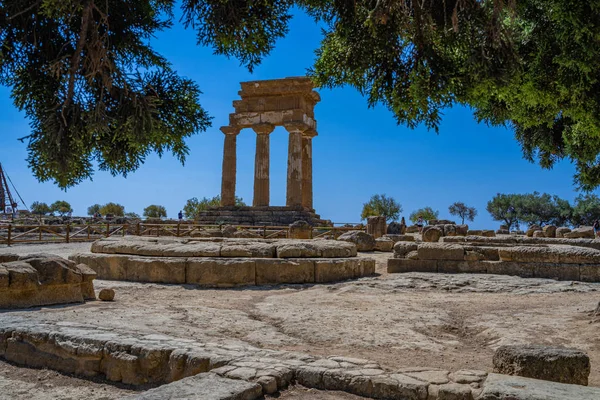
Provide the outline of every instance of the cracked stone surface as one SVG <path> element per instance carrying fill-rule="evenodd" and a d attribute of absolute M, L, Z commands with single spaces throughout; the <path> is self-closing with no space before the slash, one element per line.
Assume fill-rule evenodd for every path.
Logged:
<path fill-rule="evenodd" d="M 374 364 L 363 368 L 366 377 L 371 369 L 398 372 L 416 381 L 425 375 L 432 379 L 432 389 L 451 390 L 439 370 L 452 372 L 456 383 L 470 385 L 471 374 L 463 372 L 470 370 L 491 371 L 493 350 L 503 344 L 543 344 L 573 347 L 587 352 L 591 360 L 590 386 L 600 386 L 600 340 L 597 336 L 598 322 L 589 314 L 598 304 L 599 284 L 541 279 L 525 279 L 500 275 L 386 274 L 386 262 L 392 253 L 370 253 L 363 256 L 376 258 L 379 276 L 341 283 L 322 285 L 288 285 L 225 290 L 201 289 L 192 286 L 148 284 L 96 280 L 96 289 L 115 288 L 117 301 L 111 303 L 95 302 L 77 306 L 45 307 L 35 311 L 14 311 L 10 316 L 56 323 L 60 321 L 109 329 L 127 329 L 139 335 L 158 334 L 205 343 L 298 352 L 329 362 L 332 355 L 368 360 Z M 63 256 L 82 251 L 90 244 L 0 248 L 0 253 L 19 253 L 48 252 Z M 330 380 L 342 382 L 350 378 L 331 376 Z M 241 369 L 235 374 L 250 374 L 254 371 Z M 325 367 L 313 365 L 313 372 Z M 404 371 L 418 367 L 424 371 Z M 256 368 L 255 377 L 264 373 Z M 1 321 L 8 314 L 0 314 Z"/>

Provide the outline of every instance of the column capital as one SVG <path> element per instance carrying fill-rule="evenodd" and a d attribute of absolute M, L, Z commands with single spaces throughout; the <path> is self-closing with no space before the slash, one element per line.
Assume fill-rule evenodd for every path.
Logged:
<path fill-rule="evenodd" d="M 226 135 L 236 135 L 240 133 L 241 129 L 240 127 L 234 126 L 223 126 L 219 129 Z"/>
<path fill-rule="evenodd" d="M 308 129 L 302 133 L 303 138 L 312 138 L 318 135 L 317 131 L 313 129 L 310 128 Z"/>
<path fill-rule="evenodd" d="M 275 128 L 275 125 L 268 123 L 261 123 L 259 124 L 253 125 L 252 128 L 256 134 L 261 135 L 267 135 L 271 133 L 272 133 Z"/>
<path fill-rule="evenodd" d="M 290 121 L 292 122 L 285 122 L 283 125 L 286 130 L 291 133 L 292 132 L 304 132 L 311 128 L 306 123 L 302 122 Z"/>

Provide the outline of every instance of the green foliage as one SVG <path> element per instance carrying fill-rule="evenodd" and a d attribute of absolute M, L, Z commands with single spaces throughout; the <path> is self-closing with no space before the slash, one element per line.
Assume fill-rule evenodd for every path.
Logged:
<path fill-rule="evenodd" d="M 187 201 L 183 209 L 183 213 L 186 219 L 195 219 L 201 211 L 204 211 L 210 208 L 219 207 L 221 200 L 220 195 L 210 198 L 205 197 L 201 200 L 199 200 L 195 197 L 188 200 Z M 235 196 L 235 206 L 246 206 L 242 198 Z"/>
<path fill-rule="evenodd" d="M 40 215 L 47 215 L 51 213 L 52 211 L 50 207 L 46 203 L 42 202 L 34 201 L 31 205 L 30 209 L 33 214 Z"/>
<path fill-rule="evenodd" d="M 45 0 L 35 1 L 5 0 L 0 3 L 0 84 L 11 87 L 14 104 L 30 119 L 31 133 L 22 140 L 27 142 L 29 167 L 40 181 L 52 180 L 63 189 L 92 177 L 95 162 L 101 170 L 124 175 L 137 169 L 151 151 L 160 155 L 169 150 L 183 163 L 188 152 L 184 139 L 209 127 L 210 119 L 197 101 L 201 92 L 195 83 L 178 75 L 166 60 L 149 46 L 149 39 L 172 25 L 174 0 L 71 0 L 67 1 Z"/>
<path fill-rule="evenodd" d="M 50 212 L 54 214 L 54 213 L 58 213 L 60 216 L 64 216 L 68 214 L 73 212 L 73 210 L 71 206 L 68 202 L 64 201 L 55 201 L 54 203 L 50 205 Z"/>
<path fill-rule="evenodd" d="M 87 211 L 87 215 L 89 216 L 93 216 L 97 213 L 98 213 L 101 207 L 101 205 L 99 204 L 95 204 L 93 205 L 88 207 Z"/>
<path fill-rule="evenodd" d="M 461 223 L 464 225 L 465 219 L 472 222 L 477 214 L 477 211 L 475 207 L 470 207 L 461 202 L 456 202 L 449 206 L 449 214 L 460 217 L 462 221 Z"/>
<path fill-rule="evenodd" d="M 372 196 L 368 202 L 363 204 L 363 208 L 361 214 L 361 220 L 365 220 L 368 216 L 381 216 L 385 217 L 387 222 L 393 221 L 397 220 L 402 210 L 402 206 L 394 198 L 386 196 L 386 194 L 378 194 Z"/>
<path fill-rule="evenodd" d="M 572 218 L 573 209 L 568 201 L 545 193 L 534 192 L 527 194 L 498 194 L 491 200 L 487 203 L 487 210 L 492 216 L 494 220 L 502 221 L 511 229 L 513 225 L 519 222 L 530 224 L 544 225 L 549 224 L 560 226 L 568 225 Z"/>
<path fill-rule="evenodd" d="M 99 211 L 101 215 L 105 216 L 108 214 L 121 217 L 125 214 L 125 207 L 117 203 L 109 202 L 109 203 L 102 205 Z"/>
<path fill-rule="evenodd" d="M 573 209 L 573 214 L 571 220 L 574 226 L 582 225 L 591 226 L 595 220 L 600 219 L 600 198 L 594 194 L 585 194 L 577 197 Z"/>
<path fill-rule="evenodd" d="M 183 25 L 196 31 L 199 45 L 212 46 L 216 54 L 235 57 L 251 70 L 273 49 L 276 41 L 287 34 L 292 8 L 303 9 L 323 27 L 324 38 L 310 73 L 317 85 L 328 88 L 350 85 L 367 97 L 369 105 L 384 104 L 402 124 L 438 129 L 443 109 L 456 104 L 470 106 L 480 121 L 513 129 L 527 159 L 548 169 L 564 158 L 576 164 L 575 182 L 585 191 L 600 186 L 600 97 L 600 0 L 506 0 L 356 1 L 288 0 L 263 1 L 181 0 Z M 30 118 L 32 131 L 24 140 L 28 142 L 29 164 L 38 180 L 53 180 L 61 187 L 68 187 L 92 176 L 94 162 L 103 170 L 125 175 L 139 167 L 149 153 L 171 151 L 183 162 L 188 152 L 184 139 L 209 127 L 210 119 L 198 103 L 199 89 L 194 83 L 176 74 L 166 60 L 149 47 L 149 39 L 172 25 L 175 0 L 67 0 L 3 0 L 0 5 L 0 84 L 11 87 L 14 104 Z"/>
<path fill-rule="evenodd" d="M 426 221 L 428 221 L 438 219 L 439 213 L 439 211 L 435 210 L 434 210 L 430 207 L 428 206 L 414 211 L 409 215 L 409 219 L 414 225 L 417 221 L 419 217 L 421 217 Z"/>
<path fill-rule="evenodd" d="M 165 207 L 160 205 L 151 205 L 147 207 L 146 207 L 143 212 L 143 216 L 147 218 L 160 218 L 167 217 L 167 212 Z"/>

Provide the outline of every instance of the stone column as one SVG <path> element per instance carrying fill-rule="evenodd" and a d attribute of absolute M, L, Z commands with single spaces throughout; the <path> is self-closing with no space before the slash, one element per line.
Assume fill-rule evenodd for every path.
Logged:
<path fill-rule="evenodd" d="M 269 177 L 270 159 L 270 134 L 275 129 L 274 125 L 266 123 L 264 123 L 251 127 L 257 133 L 256 143 L 255 164 L 254 189 L 253 206 L 269 206 L 270 196 L 270 181 Z"/>
<path fill-rule="evenodd" d="M 313 192 L 312 169 L 312 138 L 318 134 L 313 130 L 308 130 L 303 133 L 302 140 L 302 206 L 309 209 L 313 209 Z"/>
<path fill-rule="evenodd" d="M 302 132 L 307 129 L 306 125 L 299 123 L 288 123 L 284 124 L 285 128 L 289 133 L 288 160 L 287 179 L 287 186 L 286 205 L 289 207 L 302 207 Z"/>
<path fill-rule="evenodd" d="M 236 145 L 237 137 L 241 128 L 226 126 L 220 128 L 225 135 L 223 159 L 222 176 L 221 201 L 221 206 L 235 206 L 236 169 Z"/>

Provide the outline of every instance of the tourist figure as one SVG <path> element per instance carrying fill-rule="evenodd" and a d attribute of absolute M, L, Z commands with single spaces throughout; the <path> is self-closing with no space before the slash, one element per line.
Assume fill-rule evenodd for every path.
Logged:
<path fill-rule="evenodd" d="M 406 230 L 406 222 L 404 217 L 401 218 L 400 227 L 400 234 L 405 234 Z"/>
<path fill-rule="evenodd" d="M 594 235 L 597 239 L 598 236 L 600 236 L 600 222 L 599 220 L 595 220 L 593 225 Z"/>
<path fill-rule="evenodd" d="M 419 216 L 417 220 L 416 225 L 419 231 L 419 233 L 422 233 L 423 228 L 424 224 L 424 221 L 422 216 Z"/>
<path fill-rule="evenodd" d="M 180 222 L 181 221 L 183 220 L 183 214 L 181 210 L 180 210 L 178 214 L 178 218 Z"/>

